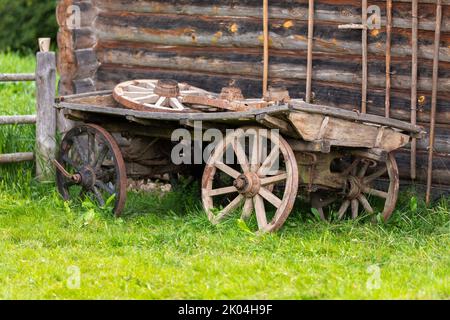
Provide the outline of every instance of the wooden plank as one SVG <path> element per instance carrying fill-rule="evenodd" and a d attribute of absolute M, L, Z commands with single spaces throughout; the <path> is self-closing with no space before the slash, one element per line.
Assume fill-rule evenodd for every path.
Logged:
<path fill-rule="evenodd" d="M 34 154 L 32 153 L 16 153 L 12 154 L 0 154 L 0 164 L 16 163 L 32 161 L 34 160 Z"/>
<path fill-rule="evenodd" d="M 36 115 L 25 115 L 21 116 L 0 116 L 0 125 L 9 125 L 28 124 L 35 124 L 36 122 Z"/>
<path fill-rule="evenodd" d="M 257 115 L 256 120 L 259 124 L 260 123 L 266 127 L 272 129 L 278 129 L 283 134 L 291 137 L 298 138 L 298 135 L 292 127 L 288 122 L 279 118 L 274 117 L 267 114 Z"/>
<path fill-rule="evenodd" d="M 190 71 L 229 75 L 229 77 L 242 76 L 260 77 L 263 72 L 260 50 L 250 49 L 225 49 L 215 50 L 208 48 L 198 48 L 194 47 L 184 48 L 133 44 L 129 42 L 108 42 L 99 44 L 98 59 L 104 65 L 130 66 L 137 69 L 142 68 L 158 68 L 176 71 Z M 323 81 L 336 82 L 353 85 L 361 80 L 360 74 L 356 70 L 361 67 L 358 56 L 338 54 L 314 54 L 314 68 L 311 75 L 314 81 Z M 307 79 L 307 52 L 302 51 L 294 52 L 275 50 L 271 50 L 270 74 L 272 79 Z M 393 59 L 391 83 L 393 89 L 402 89 L 409 94 L 411 86 L 411 61 L 395 58 Z M 371 56 L 369 60 L 369 74 L 368 81 L 370 88 L 379 89 L 384 89 L 386 80 L 385 59 Z M 432 62 L 421 60 L 420 68 L 419 90 L 431 91 Z M 450 63 L 442 65 L 441 75 L 442 80 L 439 84 L 440 90 L 450 92 Z"/>
<path fill-rule="evenodd" d="M 177 14 L 181 12 L 186 15 L 213 17 L 250 17 L 256 19 L 261 19 L 259 8 L 262 5 L 260 0 L 245 1 L 233 2 L 232 0 L 216 2 L 210 1 L 206 1 L 174 2 L 162 0 L 156 1 L 136 1 L 130 0 L 122 1 L 98 0 L 96 3 L 99 10 L 108 11 L 125 11 L 141 13 Z M 316 18 L 318 22 L 329 21 L 339 21 L 340 24 L 347 23 L 361 23 L 361 0 L 332 1 L 316 0 L 317 4 L 317 14 Z M 272 0 L 270 3 L 270 16 L 275 19 L 281 19 L 297 21 L 307 20 L 308 14 L 308 0 L 286 1 L 280 0 L 276 1 Z M 411 24 L 410 6 L 411 0 L 407 1 L 395 1 L 395 27 L 410 28 Z M 435 1 L 425 0 L 421 0 L 421 11 L 424 17 L 421 22 L 421 29 L 430 30 L 434 30 L 434 21 L 430 21 L 429 13 L 433 10 L 432 5 Z M 370 4 L 377 5 L 383 10 L 385 4 L 383 0 L 370 1 Z"/>
<path fill-rule="evenodd" d="M 436 115 L 437 106 L 438 84 L 438 80 L 439 76 L 438 72 L 439 68 L 439 55 L 441 34 L 442 14 L 442 0 L 437 0 L 436 17 L 435 42 L 434 60 L 433 67 L 433 79 L 432 102 L 431 116 L 430 129 L 430 141 L 428 161 L 427 184 L 426 202 L 429 204 L 431 200 L 431 193 L 433 178 L 433 165 L 434 147 L 435 137 Z"/>
<path fill-rule="evenodd" d="M 100 91 L 96 91 L 84 93 L 82 93 L 70 95 L 61 96 L 56 98 L 56 101 L 59 102 L 74 100 L 78 99 L 91 97 L 102 96 L 110 95 L 112 94 L 112 90 L 104 90 Z"/>
<path fill-rule="evenodd" d="M 389 126 L 393 128 L 399 129 L 407 132 L 419 134 L 423 132 L 422 128 L 418 126 L 414 126 L 408 123 L 394 119 L 386 118 L 368 114 L 363 114 L 340 109 L 317 105 L 308 104 L 302 101 L 296 100 L 298 101 L 291 101 L 292 110 L 296 111 L 300 111 L 308 113 L 317 114 L 334 117 L 347 120 L 369 123 L 380 125 Z"/>
<path fill-rule="evenodd" d="M 137 43 L 150 43 L 171 46 L 188 46 L 218 48 L 260 48 L 262 39 L 261 28 L 261 20 L 245 18 L 216 18 L 194 17 L 182 15 L 168 15 L 125 13 L 101 12 L 96 20 L 95 27 L 99 41 L 121 41 L 125 40 Z M 344 32 L 336 27 L 340 24 L 331 20 L 321 24 L 315 23 L 316 37 L 314 52 L 333 53 L 337 52 L 356 55 L 361 53 L 362 47 L 360 33 L 355 34 L 356 31 Z M 305 33 L 307 22 L 301 21 L 286 29 L 283 19 L 272 22 L 270 26 L 271 42 L 271 49 L 288 50 L 307 50 L 307 37 Z M 399 57 L 411 54 L 410 40 L 411 36 L 411 30 L 400 30 L 394 28 L 392 32 L 396 34 L 395 43 L 392 47 L 392 56 Z M 375 35 L 371 33 L 368 45 L 368 52 L 372 55 L 379 55 L 384 57 L 385 53 L 384 31 L 382 30 Z M 433 38 L 429 31 L 424 31 L 419 38 L 421 49 L 419 53 L 422 58 L 432 59 L 433 49 L 429 42 Z M 449 37 L 444 37 L 442 45 L 442 61 L 450 61 Z M 239 30 L 233 33 L 229 28 L 233 25 L 237 25 L 233 30 Z"/>
<path fill-rule="evenodd" d="M 361 148 L 379 148 L 384 150 L 390 152 L 404 146 L 409 143 L 409 136 L 387 128 L 383 131 L 381 139 L 377 139 L 379 130 L 378 126 L 359 123 L 333 117 L 328 119 L 326 128 L 321 135 L 320 140 L 324 140 L 329 141 L 332 146 L 337 146 Z M 322 130 L 322 123 L 325 123 L 326 116 L 318 114 L 314 114 L 298 111 L 289 114 L 289 119 L 302 138 L 307 141 L 316 141 L 320 131 Z"/>
<path fill-rule="evenodd" d="M 37 103 L 36 138 L 37 165 L 36 168 L 37 177 L 40 181 L 53 179 L 50 168 L 52 167 L 51 160 L 54 159 L 56 150 L 56 112 L 54 106 L 56 87 L 56 57 L 54 52 L 38 52 L 36 58 L 37 58 L 36 75 L 36 99 Z"/>
<path fill-rule="evenodd" d="M 243 112 L 227 112 L 205 113 L 176 113 L 135 111 L 130 109 L 105 107 L 100 107 L 93 105 L 88 105 L 62 102 L 58 104 L 59 108 L 82 111 L 84 112 L 126 117 L 127 116 L 132 116 L 139 119 L 148 119 L 159 120 L 176 121 L 178 122 L 183 120 L 202 121 L 240 120 L 254 120 L 257 116 L 265 114 L 278 114 L 290 111 L 287 105 L 269 107 L 267 108 Z"/>
<path fill-rule="evenodd" d="M 23 74 L 0 74 L 0 82 L 6 82 L 25 81 L 35 81 L 35 77 L 36 78 L 34 73 L 25 73 Z"/>

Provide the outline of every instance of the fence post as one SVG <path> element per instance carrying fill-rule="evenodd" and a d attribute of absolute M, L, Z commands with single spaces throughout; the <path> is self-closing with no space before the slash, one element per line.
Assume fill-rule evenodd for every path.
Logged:
<path fill-rule="evenodd" d="M 37 103 L 36 108 L 37 112 L 36 127 L 36 173 L 38 181 L 47 181 L 52 179 L 52 169 L 51 160 L 55 157 L 56 147 L 56 109 L 54 108 L 56 85 L 56 57 L 54 52 L 37 52 L 36 80 L 36 95 Z"/>

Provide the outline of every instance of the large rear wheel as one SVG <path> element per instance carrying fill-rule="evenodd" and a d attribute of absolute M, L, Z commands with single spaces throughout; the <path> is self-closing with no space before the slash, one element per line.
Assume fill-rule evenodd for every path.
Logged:
<path fill-rule="evenodd" d="M 241 213 L 241 218 L 248 221 L 248 225 L 252 226 L 251 221 L 253 217 L 254 228 L 262 232 L 273 232 L 282 227 L 290 213 L 296 199 L 298 188 L 298 167 L 293 151 L 287 142 L 278 134 L 274 131 L 258 128 L 239 129 L 228 135 L 217 145 L 206 166 L 202 181 L 202 201 L 210 221 L 215 224 L 219 223 L 230 217 L 235 213 Z"/>

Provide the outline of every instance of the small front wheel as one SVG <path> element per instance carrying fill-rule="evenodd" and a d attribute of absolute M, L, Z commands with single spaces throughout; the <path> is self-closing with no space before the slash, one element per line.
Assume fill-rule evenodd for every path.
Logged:
<path fill-rule="evenodd" d="M 62 142 L 57 159 L 59 168 L 56 173 L 56 181 L 59 192 L 65 200 L 73 199 L 88 196 L 100 206 L 104 206 L 108 204 L 108 200 L 114 196 L 114 200 L 110 203 L 114 205 L 113 211 L 116 216 L 120 216 L 125 206 L 127 181 L 125 164 L 119 147 L 114 138 L 104 129 L 99 126 L 91 124 L 84 124 L 70 130 L 65 136 Z"/>

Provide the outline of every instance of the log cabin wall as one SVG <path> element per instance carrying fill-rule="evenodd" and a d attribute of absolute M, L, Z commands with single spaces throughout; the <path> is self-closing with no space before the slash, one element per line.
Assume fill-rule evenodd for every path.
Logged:
<path fill-rule="evenodd" d="M 139 78 L 171 78 L 217 92 L 233 79 L 247 97 L 259 96 L 262 91 L 263 21 L 262 0 L 161 0 L 157 1 L 141 0 L 60 0 L 57 12 L 60 29 L 58 37 L 59 51 L 58 65 L 61 76 L 60 93 L 65 94 L 107 89 L 122 81 Z M 361 0 L 315 0 L 315 10 L 312 88 L 313 102 L 352 110 L 361 108 L 361 86 L 362 52 L 361 30 L 340 30 L 339 25 L 352 23 L 361 24 Z M 290 91 L 291 96 L 305 98 L 308 19 L 308 0 L 270 0 L 270 61 L 269 84 L 286 86 Z M 411 74 L 412 0 L 393 0 L 393 9 L 391 85 L 391 117 L 407 121 L 411 120 Z M 450 0 L 442 0 L 443 10 L 440 52 L 436 139 L 433 176 L 435 187 L 450 188 Z M 418 123 L 428 128 L 430 120 L 434 36 L 436 13 L 436 0 L 419 0 L 418 101 Z M 377 5 L 381 8 L 382 28 L 368 31 L 368 87 L 367 112 L 384 116 L 385 96 L 386 1 L 369 1 L 369 5 Z M 417 174 L 419 183 L 426 181 L 428 139 L 418 141 Z M 397 154 L 402 177 L 409 179 L 410 154 L 407 149 Z M 73 14 L 73 4 L 81 11 L 80 27 L 72 30 L 67 25 Z"/>

